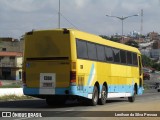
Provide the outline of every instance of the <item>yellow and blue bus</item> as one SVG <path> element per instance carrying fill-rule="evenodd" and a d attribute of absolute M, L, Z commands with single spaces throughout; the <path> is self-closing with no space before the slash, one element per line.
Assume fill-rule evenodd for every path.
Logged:
<path fill-rule="evenodd" d="M 65 103 L 66 100 L 70 98 L 77 99 L 82 99 L 87 103 L 91 105 L 104 104 L 106 103 L 107 98 L 112 98 L 127 97 L 130 102 L 134 102 L 135 98 L 135 95 L 141 95 L 143 92 L 143 84 L 141 54 L 138 49 L 133 47 L 118 43 L 107 40 L 95 35 L 87 33 L 73 29 L 56 29 L 54 30 L 43 30 L 31 31 L 25 34 L 24 38 L 25 40 L 25 44 L 23 64 L 23 81 L 24 85 L 23 90 L 24 94 L 27 95 L 46 99 L 47 104 L 50 105 L 61 103 L 59 104 Z"/>

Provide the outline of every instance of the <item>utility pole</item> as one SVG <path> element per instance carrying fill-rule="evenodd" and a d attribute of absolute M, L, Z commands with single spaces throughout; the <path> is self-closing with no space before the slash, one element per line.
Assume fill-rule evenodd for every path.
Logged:
<path fill-rule="evenodd" d="M 121 38 L 122 36 L 122 42 L 124 42 L 123 39 L 123 24 L 124 20 L 130 17 L 139 16 L 139 14 L 135 14 L 135 15 L 128 16 L 126 17 L 122 17 L 124 16 L 120 17 L 116 16 L 106 15 L 108 17 L 112 17 L 117 18 L 122 21 L 122 33 Z"/>
<path fill-rule="evenodd" d="M 58 28 L 60 28 L 60 13 L 61 15 L 60 8 L 60 0 L 59 1 L 59 6 L 58 19 Z"/>
<path fill-rule="evenodd" d="M 140 33 L 142 36 L 143 28 L 143 9 L 141 9 L 141 26 Z"/>

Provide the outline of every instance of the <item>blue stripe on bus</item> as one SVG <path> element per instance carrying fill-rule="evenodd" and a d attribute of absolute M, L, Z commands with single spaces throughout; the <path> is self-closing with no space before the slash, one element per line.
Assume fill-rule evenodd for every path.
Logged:
<path fill-rule="evenodd" d="M 83 89 L 80 90 L 79 91 L 78 86 L 72 86 L 69 88 L 56 88 L 55 91 L 55 95 L 66 95 L 65 91 L 67 90 L 69 91 L 69 95 L 77 95 L 82 97 L 86 97 L 87 98 L 89 93 L 90 95 L 93 91 L 93 86 L 83 86 Z M 129 93 L 133 94 L 133 89 L 132 85 L 109 85 L 108 88 L 108 93 Z M 30 88 L 24 87 L 24 89 L 23 90 L 25 95 L 39 95 L 39 88 Z M 142 94 L 144 89 L 142 88 L 144 87 L 139 87 L 138 90 L 138 95 L 141 95 Z M 102 85 L 99 87 L 102 88 Z"/>
<path fill-rule="evenodd" d="M 94 64 L 92 64 L 89 76 L 87 85 L 89 85 L 91 81 L 94 70 Z"/>
<path fill-rule="evenodd" d="M 26 95 L 35 95 L 39 94 L 39 89 L 37 88 L 30 88 L 24 87 L 23 89 L 23 93 Z"/>

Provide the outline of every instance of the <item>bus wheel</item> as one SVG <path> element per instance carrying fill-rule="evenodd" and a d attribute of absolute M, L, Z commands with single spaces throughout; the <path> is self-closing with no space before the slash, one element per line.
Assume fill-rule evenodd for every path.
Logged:
<path fill-rule="evenodd" d="M 93 90 L 92 99 L 88 101 L 91 106 L 96 106 L 98 101 L 98 89 L 96 85 L 95 85 Z"/>
<path fill-rule="evenodd" d="M 107 91 L 105 86 L 104 85 L 102 86 L 101 97 L 98 102 L 99 102 L 100 105 L 104 105 L 106 103 L 107 97 Z"/>
<path fill-rule="evenodd" d="M 134 102 L 135 100 L 136 93 L 136 89 L 134 87 L 134 94 L 130 97 L 128 97 L 128 101 L 130 102 Z"/>

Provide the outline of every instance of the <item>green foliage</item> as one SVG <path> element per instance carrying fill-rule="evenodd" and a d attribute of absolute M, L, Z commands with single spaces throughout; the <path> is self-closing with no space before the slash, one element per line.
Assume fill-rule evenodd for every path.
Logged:
<path fill-rule="evenodd" d="M 133 41 L 129 41 L 124 44 L 134 47 L 139 48 L 139 46 L 137 42 Z"/>
<path fill-rule="evenodd" d="M 4 84 L 3 81 L 1 86 L 0 84 L 0 88 L 21 88 L 22 86 L 22 81 L 12 81 L 14 82 L 11 81 L 9 82 Z M 1 81 L 0 80 L 0 82 L 1 82 Z"/>
<path fill-rule="evenodd" d="M 150 67 L 154 66 L 153 65 L 153 62 L 150 58 L 145 55 L 142 55 L 142 60 L 143 66 Z"/>
<path fill-rule="evenodd" d="M 101 37 L 108 40 L 111 38 L 105 35 L 98 35 Z"/>
<path fill-rule="evenodd" d="M 160 63 L 156 63 L 153 61 L 148 57 L 144 55 L 142 55 L 142 58 L 143 66 L 150 67 L 155 69 L 159 71 L 160 71 Z"/>
<path fill-rule="evenodd" d="M 152 66 L 153 68 L 159 71 L 160 71 L 160 63 L 154 63 Z"/>
<path fill-rule="evenodd" d="M 114 36 L 109 37 L 105 35 L 100 35 L 100 37 L 101 37 L 108 40 L 116 42 L 119 42 L 119 38 L 113 37 Z"/>

